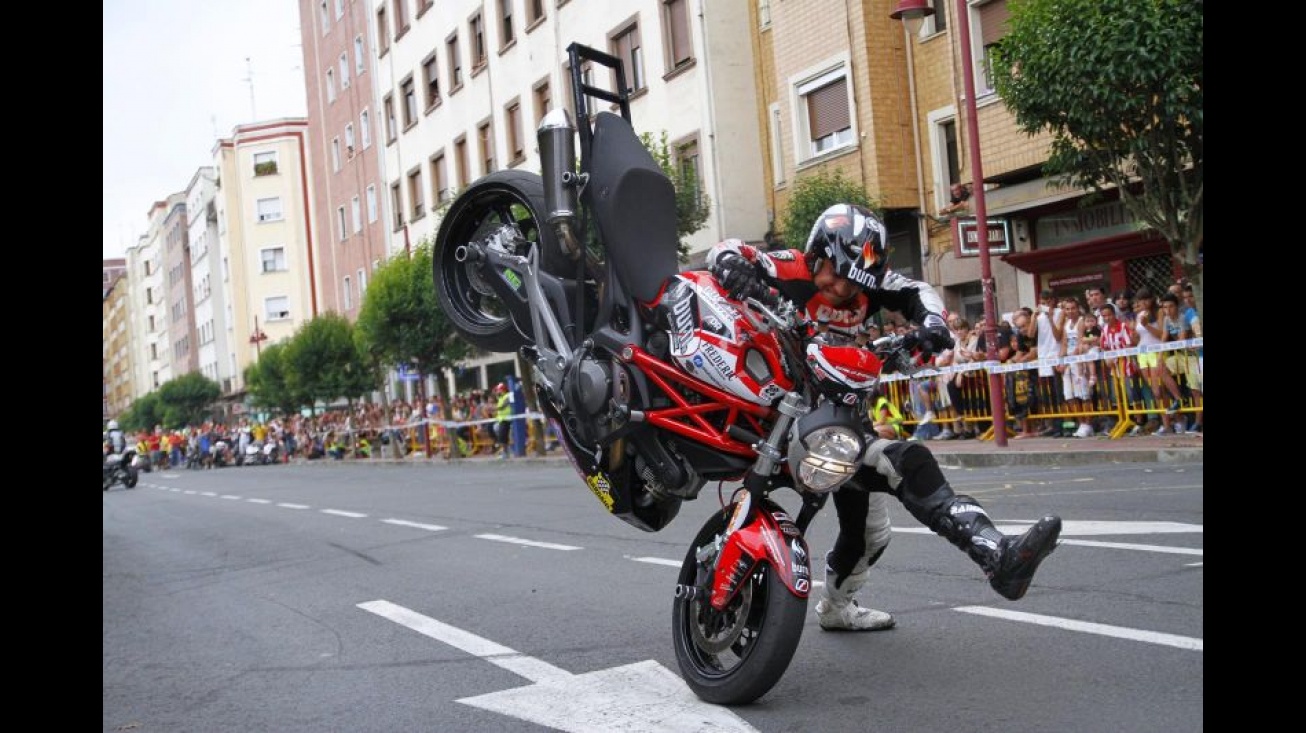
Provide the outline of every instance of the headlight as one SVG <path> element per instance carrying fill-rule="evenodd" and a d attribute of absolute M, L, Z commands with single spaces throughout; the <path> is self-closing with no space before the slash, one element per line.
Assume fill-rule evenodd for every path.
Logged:
<path fill-rule="evenodd" d="M 810 492 L 823 493 L 835 489 L 853 475 L 860 466 L 860 457 L 864 449 L 861 437 L 848 426 L 832 425 L 817 428 L 800 439 L 808 451 L 799 464 L 798 471 L 799 480 Z"/>

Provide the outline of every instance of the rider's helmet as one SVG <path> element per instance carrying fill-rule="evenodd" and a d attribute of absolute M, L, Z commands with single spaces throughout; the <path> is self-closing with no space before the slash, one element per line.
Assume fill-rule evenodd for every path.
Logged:
<path fill-rule="evenodd" d="M 494 388 L 494 394 L 498 395 L 506 393 L 508 391 L 506 383 L 502 382 L 498 382 Z"/>
<path fill-rule="evenodd" d="M 870 210 L 856 204 L 837 204 L 828 208 L 817 218 L 805 247 L 806 259 L 814 274 L 824 259 L 831 260 L 836 274 L 854 281 L 865 289 L 877 288 L 887 268 L 887 232 L 882 222 Z"/>
<path fill-rule="evenodd" d="M 112 419 L 108 421 L 107 428 L 109 430 L 115 430 L 119 429 L 119 424 L 116 420 Z"/>

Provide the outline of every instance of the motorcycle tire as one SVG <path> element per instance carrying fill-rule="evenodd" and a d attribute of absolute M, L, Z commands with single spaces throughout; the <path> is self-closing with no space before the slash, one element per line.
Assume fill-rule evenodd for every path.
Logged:
<path fill-rule="evenodd" d="M 433 274 L 439 305 L 459 334 L 475 347 L 489 352 L 512 353 L 533 340 L 530 323 L 515 324 L 502 301 L 487 284 L 478 264 L 456 261 L 455 252 L 460 245 L 483 238 L 506 224 L 515 224 L 525 239 L 540 250 L 538 261 L 544 272 L 562 277 L 574 276 L 577 267 L 562 251 L 553 228 L 545 223 L 546 209 L 541 176 L 525 171 L 506 170 L 494 172 L 478 180 L 455 198 L 441 221 L 433 250 Z"/>
<path fill-rule="evenodd" d="M 138 484 L 139 475 L 135 468 L 128 468 L 123 478 L 123 484 L 128 490 L 133 488 Z"/>
<path fill-rule="evenodd" d="M 673 635 L 676 657 L 683 678 L 696 696 L 709 703 L 725 705 L 748 704 L 767 693 L 780 679 L 789 665 L 800 641 L 807 611 L 807 600 L 795 595 L 777 579 L 773 567 L 759 562 L 741 585 L 739 591 L 724 611 L 718 612 L 711 607 L 709 594 L 703 592 L 693 599 L 677 598 L 673 606 Z M 695 538 L 682 563 L 678 583 L 684 587 L 698 584 L 697 548 L 709 543 L 725 529 L 730 512 L 717 512 L 708 520 Z"/>

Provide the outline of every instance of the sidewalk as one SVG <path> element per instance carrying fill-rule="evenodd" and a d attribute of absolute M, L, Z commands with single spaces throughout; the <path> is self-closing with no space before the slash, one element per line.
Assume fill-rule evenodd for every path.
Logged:
<path fill-rule="evenodd" d="M 1203 440 L 1200 433 L 1156 437 L 1146 436 L 1109 439 L 1102 437 L 1080 439 L 1072 438 L 1046 438 L 1008 439 L 1006 447 L 999 447 L 992 441 L 971 440 L 925 441 L 925 445 L 944 467 L 987 467 L 1032 465 L 1065 466 L 1101 463 L 1156 462 L 1201 462 L 1203 458 Z M 458 459 L 458 464 L 481 465 L 563 465 L 567 463 L 566 455 L 560 450 L 553 450 L 544 456 L 528 455 L 505 460 L 489 455 L 480 455 Z M 370 459 L 378 463 L 397 463 L 450 465 L 450 461 L 441 456 L 430 459 L 411 456 L 401 461 L 390 459 Z"/>

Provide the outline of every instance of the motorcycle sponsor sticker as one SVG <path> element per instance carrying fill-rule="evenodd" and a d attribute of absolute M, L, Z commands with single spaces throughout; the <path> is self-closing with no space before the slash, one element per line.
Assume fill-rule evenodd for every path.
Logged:
<path fill-rule="evenodd" d="M 795 253 L 791 250 L 780 250 L 766 253 L 771 259 L 779 261 L 793 261 L 795 258 Z"/>
<path fill-rule="evenodd" d="M 857 267 L 849 268 L 848 277 L 868 289 L 874 289 L 878 281 L 877 277 Z"/>
<path fill-rule="evenodd" d="M 611 512 L 615 501 L 612 495 L 609 481 L 607 477 L 601 473 L 589 474 L 585 476 L 586 483 L 592 492 L 603 504 L 608 511 Z"/>
<path fill-rule="evenodd" d="M 784 394 L 785 390 L 774 383 L 770 383 L 761 389 L 759 393 L 765 402 L 771 402 L 780 397 Z"/>
<path fill-rule="evenodd" d="M 798 593 L 805 594 L 810 593 L 810 584 L 808 580 L 803 578 L 797 578 L 794 583 L 794 588 Z"/>
<path fill-rule="evenodd" d="M 519 275 L 514 271 L 505 267 L 501 272 L 502 278 L 512 286 L 514 290 L 519 290 L 522 286 L 522 282 Z"/>
<path fill-rule="evenodd" d="M 736 376 L 734 369 L 730 366 L 725 357 L 716 346 L 709 344 L 702 344 L 699 351 L 705 356 L 708 363 L 719 376 L 724 380 L 733 380 Z"/>

